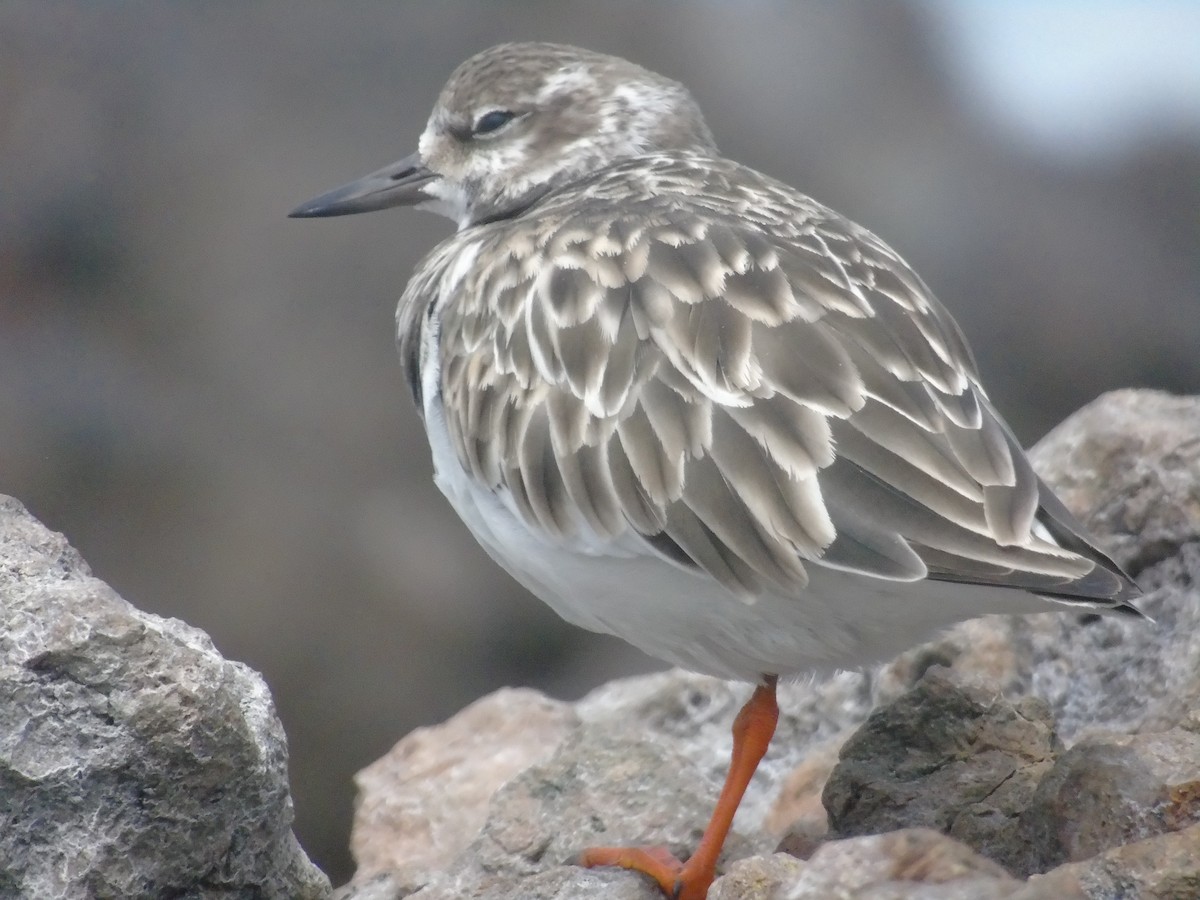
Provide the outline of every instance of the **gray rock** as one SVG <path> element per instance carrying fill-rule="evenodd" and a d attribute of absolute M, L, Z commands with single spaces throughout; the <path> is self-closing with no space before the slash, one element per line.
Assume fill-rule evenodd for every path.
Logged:
<path fill-rule="evenodd" d="M 942 668 L 931 669 L 913 689 L 875 711 L 847 741 L 823 790 L 832 834 L 839 837 L 873 834 L 904 828 L 927 827 L 952 835 L 986 856 L 1006 863 L 1017 818 L 1027 806 L 1061 746 L 1054 732 L 1047 707 L 1035 698 L 1005 699 L 984 686 L 955 684 Z"/>
<path fill-rule="evenodd" d="M 954 684 L 941 669 L 931 669 L 912 690 L 874 712 L 846 743 L 823 791 L 833 836 L 876 834 L 905 827 L 926 826 L 954 837 L 1018 875 L 1036 874 L 1159 834 L 1179 830 L 1200 820 L 1200 736 L 1183 730 L 1135 735 L 1086 736 L 1065 753 L 1053 732 L 1043 704 L 1030 697 L 1013 703 L 978 686 Z"/>
<path fill-rule="evenodd" d="M 707 782 L 708 813 L 726 773 L 732 747 L 731 724 L 736 713 L 750 696 L 751 687 L 676 670 L 654 675 L 616 680 L 584 697 L 576 706 L 582 721 L 634 739 L 650 741 L 694 763 Z M 799 767 L 839 746 L 853 727 L 862 722 L 871 710 L 870 677 L 861 673 L 843 673 L 825 681 L 786 683 L 778 685 L 780 715 L 776 734 L 742 802 L 734 826 L 735 831 L 751 836 L 767 830 L 755 840 L 764 849 L 773 849 L 772 841 L 792 819 L 780 811 L 796 802 L 784 790 Z"/>
<path fill-rule="evenodd" d="M 781 884 L 777 896 L 782 900 L 825 900 L 832 897 L 852 897 L 864 900 L 995 900 L 1010 896 L 1021 885 L 1000 867 L 961 844 L 935 831 L 917 828 L 830 842 L 821 847 L 788 883 Z"/>
<path fill-rule="evenodd" d="M 492 873 L 530 874 L 550 865 L 570 864 L 582 848 L 599 845 L 660 843 L 683 855 L 699 838 L 698 822 L 702 824 L 708 812 L 704 798 L 706 781 L 693 764 L 664 746 L 630 739 L 598 726 L 584 726 L 565 742 L 547 763 L 531 767 L 500 789 L 493 799 L 485 825 L 473 849 L 471 864 Z"/>
<path fill-rule="evenodd" d="M 551 701 L 529 691 L 500 691 L 474 704 L 443 725 L 409 734 L 362 779 L 353 847 L 392 848 L 360 858 L 360 874 L 337 895 L 343 900 L 393 900 L 409 896 L 429 900 L 475 893 L 488 898 L 614 896 L 651 900 L 660 896 L 647 880 L 629 873 L 584 870 L 568 865 L 585 846 L 659 842 L 685 857 L 701 835 L 724 776 L 731 745 L 730 724 L 751 688 L 680 671 L 610 682 L 574 705 Z M 776 814 L 783 785 L 810 750 L 825 747 L 868 714 L 870 689 L 865 676 L 847 674 L 819 684 L 781 684 L 778 735 L 745 799 L 726 847 L 725 859 L 772 851 L 780 835 L 765 826 Z M 515 757 L 529 759 L 529 767 L 501 786 L 493 777 Z M 508 724 L 480 738 L 479 729 L 507 718 Z M 412 828 L 418 809 L 424 812 L 423 827 Z M 432 765 L 439 746 L 446 765 Z M 363 814 L 363 810 L 393 810 L 392 815 Z M 389 856 L 403 859 L 384 872 Z M 430 835 L 439 835 L 436 852 L 430 849 Z M 476 789 L 494 783 L 491 794 Z M 462 751 L 474 745 L 474 758 Z"/>
<path fill-rule="evenodd" d="M 417 729 L 356 777 L 361 799 L 355 812 L 359 826 L 352 837 L 352 850 L 358 863 L 358 880 L 366 881 L 376 874 L 387 876 L 388 882 L 412 892 L 425 884 L 429 872 L 446 868 L 481 833 L 491 796 L 513 777 L 551 756 L 559 744 L 578 727 L 579 718 L 570 705 L 549 699 L 533 690 L 500 690 L 468 706 L 442 727 Z"/>
<path fill-rule="evenodd" d="M 1177 729 L 1168 732 L 1137 735 L 1088 736 L 1064 753 L 1042 780 L 1027 807 L 1021 813 L 1014 846 L 1024 851 L 1009 866 L 1020 874 L 1042 872 L 1063 863 L 1084 860 L 1115 848 L 1200 822 L 1200 736 Z"/>
<path fill-rule="evenodd" d="M 1126 900 L 1192 900 L 1200 896 L 1200 824 L 1183 830 L 1128 844 L 1105 852 L 1085 861 L 1063 865 L 1044 875 L 1030 877 L 1027 883 L 1030 889 L 1043 892 L 1037 896 L 1059 900 Z M 1018 892 L 1013 900 L 1031 900 L 1031 896 Z"/>
<path fill-rule="evenodd" d="M 0 896 L 52 900 L 72 898 L 321 898 L 329 895 L 328 881 L 308 860 L 292 835 L 285 739 L 263 680 L 248 667 L 222 659 L 205 634 L 176 620 L 165 620 L 136 610 L 95 577 L 63 537 L 44 528 L 15 500 L 0 497 Z"/>
<path fill-rule="evenodd" d="M 771 855 L 750 857 L 731 863 L 726 874 L 716 882 L 710 890 L 707 900 L 778 900 L 784 887 L 797 881 L 805 865 L 798 859 L 786 853 L 776 853 Z"/>

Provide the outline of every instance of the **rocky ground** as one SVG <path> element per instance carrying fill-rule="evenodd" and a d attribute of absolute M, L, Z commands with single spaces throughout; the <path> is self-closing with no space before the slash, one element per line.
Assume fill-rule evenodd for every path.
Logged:
<path fill-rule="evenodd" d="M 875 672 L 780 687 L 780 729 L 739 814 L 711 900 L 830 898 L 1179 898 L 1200 898 L 1200 424 L 1200 399 L 1127 391 L 1107 395 L 1060 425 L 1034 452 L 1036 465 L 1148 592 L 1143 608 L 1155 623 L 1067 614 L 971 621 Z M 179 622 L 141 614 L 94 578 L 70 547 L 9 499 L 0 509 L 0 897 L 325 897 L 331 889 L 292 838 L 284 739 L 262 681 L 246 667 L 220 659 L 204 635 Z M 705 822 L 727 761 L 730 722 L 749 688 L 673 671 L 609 684 L 573 705 L 526 690 L 505 690 L 483 698 L 440 727 L 417 730 L 362 773 L 353 848 L 360 869 L 339 900 L 439 900 L 462 897 L 651 900 L 657 896 L 642 877 L 623 871 L 585 871 L 569 863 L 589 843 L 663 842 L 685 855 Z"/>
<path fill-rule="evenodd" d="M 204 633 L 179 621 L 142 613 L 97 579 L 63 537 L 41 526 L 16 500 L 0 496 L 0 897 L 42 900 L 109 898 L 320 898 L 329 895 L 329 880 L 308 861 L 291 831 L 293 811 L 288 787 L 286 740 L 264 681 L 247 666 L 223 659 Z"/>

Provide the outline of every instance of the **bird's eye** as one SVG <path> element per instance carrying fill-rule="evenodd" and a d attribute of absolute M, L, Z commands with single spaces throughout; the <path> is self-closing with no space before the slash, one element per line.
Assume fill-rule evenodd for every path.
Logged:
<path fill-rule="evenodd" d="M 492 110 L 481 115 L 476 121 L 472 129 L 472 133 L 477 136 L 490 134 L 497 131 L 515 118 L 515 113 L 505 110 Z"/>

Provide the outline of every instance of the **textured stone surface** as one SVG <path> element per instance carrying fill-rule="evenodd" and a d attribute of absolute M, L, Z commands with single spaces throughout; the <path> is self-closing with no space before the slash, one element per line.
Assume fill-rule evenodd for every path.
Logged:
<path fill-rule="evenodd" d="M 1200 619 L 1200 402 L 1145 392 L 1121 392 L 1099 400 L 1052 433 L 1034 454 L 1041 470 L 1151 592 L 1143 604 L 1157 624 L 1069 615 L 971 621 L 876 672 L 782 686 L 780 730 L 737 818 L 713 900 L 848 895 L 873 898 L 1200 897 Z M 330 889 L 293 840 L 286 782 L 286 746 L 263 682 L 246 667 L 223 660 L 200 631 L 134 610 L 91 574 L 63 538 L 44 529 L 16 501 L 2 500 L 0 512 L 0 897 L 324 897 Z M 587 897 L 650 900 L 658 893 L 633 872 L 582 870 L 570 864 L 578 849 L 592 843 L 663 842 L 685 855 L 700 834 L 727 762 L 730 722 L 750 689 L 676 672 L 611 683 L 573 706 L 526 691 L 506 691 L 473 705 L 448 724 L 416 733 L 363 775 L 355 844 L 361 876 L 340 895 L 358 900 Z M 833 837 L 815 800 L 824 785 L 833 824 Z M 841 833 L 887 830 L 886 834 L 836 839 Z"/>
<path fill-rule="evenodd" d="M 777 853 L 767 856 L 757 856 L 731 862 L 726 874 L 716 882 L 710 890 L 707 900 L 777 900 L 784 886 L 797 880 L 805 867 L 801 861 L 786 853 Z"/>
<path fill-rule="evenodd" d="M 485 709 L 537 710 L 530 727 L 537 733 L 537 718 L 557 723 L 544 733 L 548 758 L 522 772 L 489 797 L 473 796 L 477 809 L 452 811 L 462 823 L 477 815 L 483 825 L 462 833 L 463 848 L 451 864 L 413 858 L 386 873 L 365 870 L 338 895 L 345 900 L 389 900 L 410 895 L 428 900 L 479 890 L 488 898 L 618 896 L 651 900 L 659 895 L 643 879 L 622 872 L 589 872 L 567 865 L 583 847 L 595 844 L 661 842 L 685 856 L 699 837 L 723 778 L 731 746 L 730 724 L 751 688 L 679 671 L 610 682 L 574 705 L 553 703 L 526 691 L 514 705 L 511 692 L 502 692 L 473 705 L 443 725 L 419 732 L 419 741 L 430 749 L 447 741 L 452 749 Z M 821 684 L 787 684 L 780 687 L 781 716 L 778 735 L 745 799 L 726 849 L 725 859 L 773 851 L 780 837 L 766 822 L 779 820 L 778 830 L 791 823 L 775 811 L 785 783 L 813 748 L 819 758 L 834 736 L 844 734 L 869 712 L 869 682 L 863 675 L 845 674 Z M 466 760 L 455 759 L 444 768 L 407 770 L 395 759 L 394 780 L 375 778 L 359 781 L 364 790 L 353 845 L 385 847 L 408 840 L 399 817 L 362 816 L 363 809 L 424 810 L 435 821 L 453 804 L 441 795 L 454 792 L 457 777 L 482 784 Z M 500 744 L 482 741 L 474 766 L 490 772 Z M 602 886 L 631 893 L 596 893 Z"/>
<path fill-rule="evenodd" d="M 554 701 L 532 690 L 501 690 L 474 703 L 442 726 L 418 729 L 400 741 L 389 753 L 359 773 L 356 780 L 360 798 L 356 814 L 359 825 L 351 839 L 361 878 L 388 872 L 397 881 L 419 883 L 423 872 L 449 865 L 483 828 L 488 800 L 502 785 L 535 763 L 543 762 L 578 724 L 578 717 L 569 704 Z"/>
<path fill-rule="evenodd" d="M 750 696 L 751 687 L 678 671 L 614 681 L 583 698 L 576 707 L 584 721 L 638 740 L 648 740 L 693 762 L 708 781 L 710 802 L 724 777 L 732 748 L 731 725 L 735 714 Z M 844 673 L 826 681 L 787 683 L 779 685 L 780 720 L 773 740 L 744 799 L 735 822 L 735 830 L 751 835 L 767 827 L 770 836 L 789 824 L 774 812 L 787 780 L 815 753 L 819 757 L 825 747 L 838 744 L 871 710 L 871 678 L 861 673 Z M 774 849 L 765 835 L 760 841 L 765 849 Z"/>
<path fill-rule="evenodd" d="M 874 712 L 846 743 L 824 790 L 833 836 L 877 833 L 905 827 L 928 826 L 949 834 L 1018 875 L 1042 873 L 1062 863 L 1087 859 L 1122 845 L 1200 823 L 1200 736 L 1182 729 L 1136 735 L 1091 735 L 1064 752 L 1053 732 L 1043 704 L 1029 697 L 1013 703 L 977 686 L 955 685 L 942 669 L 933 669 L 910 691 Z"/>
<path fill-rule="evenodd" d="M 201 631 L 136 610 L 93 576 L 62 536 L 45 529 L 15 500 L 0 497 L 0 897 L 69 898 L 319 898 L 329 894 L 328 881 L 310 864 L 292 835 L 285 738 L 262 679 L 246 666 L 224 660 Z"/>
<path fill-rule="evenodd" d="M 782 900 L 823 900 L 834 897 L 889 898 L 920 898 L 926 900 L 986 900 L 1010 896 L 1019 884 L 1000 867 L 960 843 L 929 829 L 910 829 L 883 834 L 830 842 L 816 851 L 790 884 L 781 885 L 778 895 Z"/>
<path fill-rule="evenodd" d="M 780 786 L 776 801 L 762 826 L 767 832 L 783 836 L 778 849 L 800 858 L 808 858 L 815 847 L 822 841 L 828 830 L 828 817 L 822 798 L 823 789 L 832 770 L 837 763 L 839 750 L 844 742 L 844 735 L 840 735 L 824 743 L 812 747 L 798 766 L 794 768 Z"/>
<path fill-rule="evenodd" d="M 1059 864 L 1087 859 L 1107 850 L 1200 823 L 1200 736 L 1177 729 L 1162 733 L 1086 737 L 1062 755 L 1042 780 L 1020 819 L 1016 845 L 1026 851 L 1010 865 L 1015 871 L 1028 873 L 1044 871 Z"/>
<path fill-rule="evenodd" d="M 953 835 L 987 856 L 1007 862 L 1016 822 L 1061 748 L 1045 705 L 1033 697 L 1010 701 L 985 686 L 953 683 L 945 669 L 933 668 L 909 691 L 874 712 L 843 746 L 838 763 L 825 786 L 824 799 L 833 835 L 844 837 L 922 826 Z"/>
<path fill-rule="evenodd" d="M 1044 875 L 1030 877 L 1028 884 L 1046 892 L 1048 897 L 1075 898 L 1115 898 L 1137 900 L 1190 900 L 1200 896 L 1200 824 L 1183 830 L 1128 844 L 1105 852 L 1085 861 L 1061 866 Z"/>
<path fill-rule="evenodd" d="M 559 865 L 571 862 L 580 848 L 619 841 L 647 842 L 653 839 L 679 851 L 698 839 L 694 823 L 706 813 L 695 789 L 704 780 L 689 761 L 650 743 L 613 735 L 599 726 L 581 728 L 548 762 L 531 768 L 500 789 L 475 848 L 475 862 L 490 872 L 534 873 L 543 862 Z"/>

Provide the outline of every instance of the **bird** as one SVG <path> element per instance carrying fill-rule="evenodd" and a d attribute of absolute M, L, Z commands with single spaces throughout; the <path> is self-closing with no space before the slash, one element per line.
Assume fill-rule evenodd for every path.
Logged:
<path fill-rule="evenodd" d="M 755 685 L 733 724 L 734 748 L 724 787 L 698 846 L 685 861 L 661 847 L 597 847 L 579 854 L 584 866 L 619 866 L 646 874 L 674 900 L 706 897 L 735 811 L 777 727 L 777 681 L 871 666 L 922 642 L 957 622 L 987 614 L 1078 610 L 1138 616 L 1139 589 L 1039 477 L 985 391 L 971 350 L 959 326 L 913 269 L 875 234 L 786 184 L 721 155 L 696 101 L 682 84 L 624 59 L 567 45 L 523 41 L 493 46 L 467 59 L 449 76 L 412 155 L 299 206 L 292 217 L 328 217 L 410 206 L 449 217 L 458 228 L 419 262 L 397 306 L 398 351 L 429 441 L 436 484 L 490 557 L 570 623 L 616 636 L 677 667 Z"/>

